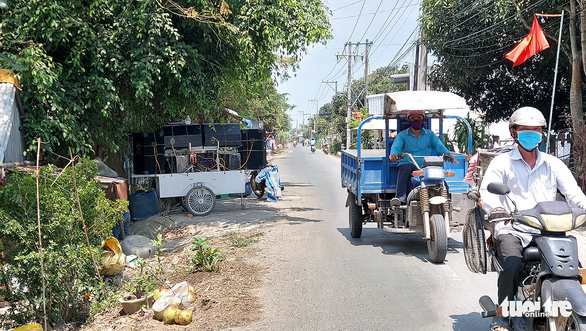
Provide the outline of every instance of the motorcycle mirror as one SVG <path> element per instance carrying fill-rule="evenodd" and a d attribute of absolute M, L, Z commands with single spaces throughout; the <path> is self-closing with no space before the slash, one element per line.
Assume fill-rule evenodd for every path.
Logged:
<path fill-rule="evenodd" d="M 514 212 L 512 213 L 516 214 L 518 210 L 517 206 L 514 200 L 513 200 L 507 195 L 511 192 L 509 187 L 502 183 L 494 182 L 493 183 L 489 183 L 487 187 L 488 192 L 499 195 L 504 195 L 511 201 L 514 206 Z"/>
<path fill-rule="evenodd" d="M 509 193 L 510 193 L 510 189 L 504 184 L 495 182 L 493 183 L 488 184 L 487 188 L 488 192 L 499 195 L 505 195 Z"/>

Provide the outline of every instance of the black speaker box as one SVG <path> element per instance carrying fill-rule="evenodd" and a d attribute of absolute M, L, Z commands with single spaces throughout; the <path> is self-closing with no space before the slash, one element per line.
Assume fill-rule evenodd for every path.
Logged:
<path fill-rule="evenodd" d="M 266 134 L 264 130 L 258 129 L 251 129 L 249 130 L 242 130 L 241 136 L 242 138 L 242 147 L 239 149 L 241 157 L 241 163 L 244 164 L 244 169 L 258 170 L 266 167 L 266 150 L 265 146 Z"/>
<path fill-rule="evenodd" d="M 187 148 L 191 142 L 192 147 L 199 146 L 203 146 L 202 133 L 202 128 L 200 124 L 175 124 L 171 125 L 167 125 L 163 127 L 164 139 L 164 144 L 165 148 Z"/>
<path fill-rule="evenodd" d="M 218 142 L 219 140 L 219 147 L 238 147 L 242 145 L 241 132 L 239 124 L 214 124 L 211 126 L 207 124 L 203 124 L 204 138 L 204 146 L 218 146 Z M 218 139 L 217 141 L 212 138 Z"/>

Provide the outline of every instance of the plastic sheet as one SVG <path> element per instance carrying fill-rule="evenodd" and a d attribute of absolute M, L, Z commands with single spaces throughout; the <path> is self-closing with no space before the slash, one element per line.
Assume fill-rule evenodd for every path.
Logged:
<path fill-rule="evenodd" d="M 102 245 L 103 252 L 102 263 L 103 269 L 99 272 L 103 275 L 110 276 L 118 274 L 124 269 L 126 256 L 122 251 L 122 247 L 117 239 L 113 237 L 103 242 Z"/>

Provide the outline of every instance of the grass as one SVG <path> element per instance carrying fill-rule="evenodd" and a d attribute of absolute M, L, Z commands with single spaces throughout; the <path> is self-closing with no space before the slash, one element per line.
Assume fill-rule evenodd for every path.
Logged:
<path fill-rule="evenodd" d="M 229 232 L 229 236 L 232 246 L 239 248 L 246 247 L 257 243 L 264 234 L 263 232 L 248 233 L 244 233 L 239 231 L 235 232 Z"/>

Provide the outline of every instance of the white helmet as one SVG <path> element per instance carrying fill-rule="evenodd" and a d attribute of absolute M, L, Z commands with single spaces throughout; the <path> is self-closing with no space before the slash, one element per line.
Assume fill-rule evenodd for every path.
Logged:
<path fill-rule="evenodd" d="M 533 107 L 523 107 L 516 110 L 512 115 L 509 120 L 509 128 L 510 128 L 516 125 L 531 126 L 542 126 L 542 127 L 546 126 L 546 121 L 542 113 L 537 109 Z"/>

